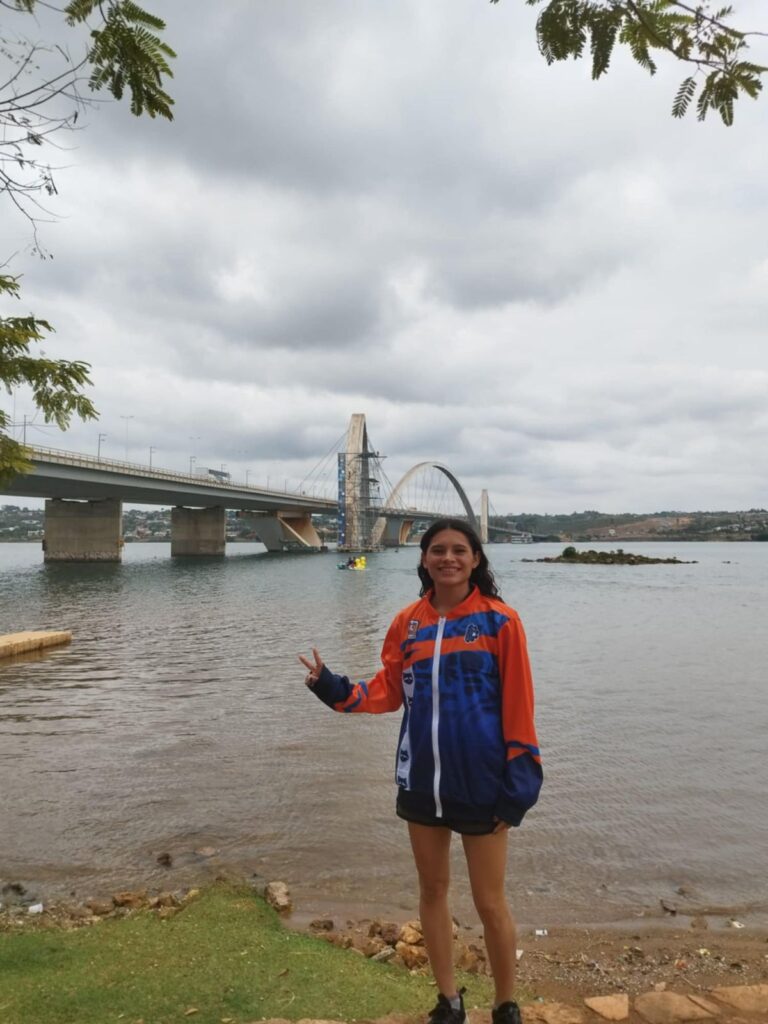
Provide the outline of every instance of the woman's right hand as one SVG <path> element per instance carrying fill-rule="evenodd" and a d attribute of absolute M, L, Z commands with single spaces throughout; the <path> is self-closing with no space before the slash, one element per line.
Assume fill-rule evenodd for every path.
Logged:
<path fill-rule="evenodd" d="M 301 655 L 298 656 L 300 662 L 308 669 L 308 673 L 304 681 L 309 688 L 313 687 L 318 680 L 324 666 L 324 664 L 317 649 L 312 647 L 312 654 L 314 658 L 314 663 Z"/>

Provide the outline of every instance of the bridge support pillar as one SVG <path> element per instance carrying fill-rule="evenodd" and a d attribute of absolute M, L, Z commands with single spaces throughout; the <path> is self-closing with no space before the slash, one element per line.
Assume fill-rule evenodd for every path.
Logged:
<path fill-rule="evenodd" d="M 192 508 L 177 506 L 172 509 L 171 518 L 171 556 L 221 556 L 225 554 L 226 534 L 226 513 L 224 507 Z"/>
<path fill-rule="evenodd" d="M 117 498 L 94 501 L 81 501 L 58 499 L 50 499 L 45 501 L 44 537 L 43 544 L 44 562 L 120 562 L 122 553 L 122 504 Z"/>
<path fill-rule="evenodd" d="M 310 513 L 290 512 L 279 512 L 274 515 L 264 514 L 251 515 L 244 513 L 239 517 L 247 520 L 268 550 L 274 552 L 308 549 L 321 549 L 322 541 L 314 526 Z"/>
<path fill-rule="evenodd" d="M 415 522 L 411 519 L 404 519 L 393 517 L 386 518 L 386 524 L 377 542 L 386 548 L 400 547 L 405 545 Z"/>

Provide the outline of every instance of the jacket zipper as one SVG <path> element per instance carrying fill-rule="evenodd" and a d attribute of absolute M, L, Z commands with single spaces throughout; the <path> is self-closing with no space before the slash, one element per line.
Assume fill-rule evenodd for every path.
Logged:
<path fill-rule="evenodd" d="M 440 798 L 440 784 L 441 766 L 438 739 L 439 717 L 439 678 L 440 652 L 446 618 L 440 616 L 434 649 L 432 669 L 432 746 L 435 769 L 434 774 L 433 790 L 437 817 L 442 817 L 442 806 Z"/>

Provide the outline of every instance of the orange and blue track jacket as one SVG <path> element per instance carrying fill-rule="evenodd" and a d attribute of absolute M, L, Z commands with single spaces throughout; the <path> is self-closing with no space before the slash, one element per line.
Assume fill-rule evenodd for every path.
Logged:
<path fill-rule="evenodd" d="M 317 696 L 335 711 L 380 713 L 404 709 L 396 757 L 396 782 L 401 788 L 432 797 L 436 816 L 490 819 L 494 816 L 516 827 L 537 800 L 543 777 L 533 715 L 534 698 L 524 630 L 516 612 L 498 599 L 483 596 L 475 587 L 468 597 L 445 617 L 436 614 L 428 595 L 398 613 L 387 632 L 382 651 L 382 668 L 371 681 L 352 684 L 347 677 L 333 674 L 325 665 L 313 689 Z"/>

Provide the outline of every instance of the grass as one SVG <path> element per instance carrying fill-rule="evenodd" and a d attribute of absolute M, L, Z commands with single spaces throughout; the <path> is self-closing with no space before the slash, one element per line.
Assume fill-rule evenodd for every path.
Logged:
<path fill-rule="evenodd" d="M 378 1017 L 391 1012 L 422 1013 L 432 1008 L 436 991 L 426 977 L 412 975 L 400 968 L 371 962 L 360 955 L 285 929 L 274 911 L 249 889 L 218 885 L 206 890 L 176 915 L 163 921 L 149 911 L 73 931 L 50 928 L 0 934 L 0 1023 L 7 1024 L 175 1024 L 190 1021 L 196 1024 L 242 1024 L 265 1017 L 349 1020 Z M 473 977 L 462 981 L 469 985 L 469 1006 L 477 1000 L 487 1004 L 492 992 L 488 978 Z"/>

